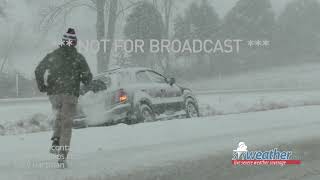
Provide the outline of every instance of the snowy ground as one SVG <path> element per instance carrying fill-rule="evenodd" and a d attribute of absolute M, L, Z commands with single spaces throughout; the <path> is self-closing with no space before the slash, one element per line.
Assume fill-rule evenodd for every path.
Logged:
<path fill-rule="evenodd" d="M 201 118 L 139 124 L 132 126 L 120 125 L 111 127 L 91 128 L 74 131 L 72 143 L 72 156 L 69 164 L 70 168 L 65 170 L 53 169 L 56 160 L 54 156 L 48 154 L 50 132 L 46 132 L 12 136 L 1 136 L 0 141 L 3 145 L 0 149 L 1 158 L 0 165 L 0 179 L 24 180 L 47 179 L 60 179 L 73 178 L 94 179 L 110 177 L 114 179 L 191 179 L 195 178 L 200 179 L 234 179 L 239 177 L 243 179 L 262 179 L 268 179 L 291 179 L 296 178 L 309 180 L 320 175 L 320 160 L 318 154 L 320 134 L 320 123 L 318 119 L 320 115 L 320 106 L 310 106 L 270 111 Z M 291 150 L 301 154 L 303 165 L 289 168 L 273 168 L 263 167 L 259 168 L 249 167 L 231 167 L 232 150 L 236 148 L 238 141 L 245 141 L 249 149 L 257 149 L 269 147 L 279 147 L 285 150 Z M 293 178 L 292 173 L 302 172 Z M 273 177 L 276 172 L 279 176 Z M 305 149 L 304 146 L 311 147 Z"/>

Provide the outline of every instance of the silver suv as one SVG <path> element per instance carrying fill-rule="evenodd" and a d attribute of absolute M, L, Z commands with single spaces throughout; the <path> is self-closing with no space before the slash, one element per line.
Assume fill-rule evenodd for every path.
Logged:
<path fill-rule="evenodd" d="M 74 127 L 87 126 L 96 126 L 111 125 L 120 123 L 133 124 L 141 122 L 146 122 L 179 117 L 185 117 L 190 118 L 195 117 L 199 117 L 199 112 L 198 103 L 196 97 L 192 94 L 191 90 L 177 85 L 174 78 L 167 78 L 153 70 L 145 68 L 119 68 L 101 74 L 94 78 L 97 81 L 104 82 L 108 88 L 105 92 L 105 101 L 104 105 L 103 120 L 98 123 L 90 122 L 90 119 L 86 119 L 84 114 L 79 114 L 74 123 Z"/>

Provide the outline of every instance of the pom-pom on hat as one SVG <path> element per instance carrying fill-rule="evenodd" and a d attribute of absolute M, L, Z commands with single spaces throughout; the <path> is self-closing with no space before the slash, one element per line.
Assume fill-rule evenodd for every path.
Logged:
<path fill-rule="evenodd" d="M 72 28 L 68 28 L 67 32 L 64 34 L 62 40 L 64 45 L 71 46 L 76 46 L 77 44 L 77 39 L 75 31 L 76 30 Z"/>

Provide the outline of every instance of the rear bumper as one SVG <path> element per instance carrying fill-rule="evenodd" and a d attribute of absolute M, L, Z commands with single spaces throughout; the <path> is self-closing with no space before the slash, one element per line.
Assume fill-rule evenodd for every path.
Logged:
<path fill-rule="evenodd" d="M 104 112 L 102 112 L 102 116 L 101 117 L 103 118 L 100 123 L 96 123 L 90 122 L 90 118 L 89 120 L 85 115 L 79 115 L 74 118 L 73 124 L 73 128 L 77 129 L 80 128 L 85 128 L 91 126 L 103 126 L 116 124 L 121 123 L 126 123 L 128 118 L 129 118 L 129 112 L 131 112 L 131 104 L 127 104 L 119 104 L 109 109 Z"/>
<path fill-rule="evenodd" d="M 73 121 L 73 128 L 76 129 L 84 128 L 88 127 L 87 122 L 87 121 L 86 117 L 82 118 L 75 118 Z"/>
<path fill-rule="evenodd" d="M 104 112 L 104 116 L 106 120 L 106 125 L 110 124 L 125 123 L 129 117 L 129 112 L 130 112 L 132 107 L 131 104 L 127 103 L 125 104 L 119 104 L 108 110 Z"/>

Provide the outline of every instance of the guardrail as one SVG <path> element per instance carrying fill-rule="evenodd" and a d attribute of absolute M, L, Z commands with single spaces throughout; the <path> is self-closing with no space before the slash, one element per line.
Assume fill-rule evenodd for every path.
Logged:
<path fill-rule="evenodd" d="M 46 102 L 48 101 L 48 97 L 34 97 L 30 98 L 12 98 L 4 99 L 0 99 L 0 105 L 3 104 L 11 104 L 24 103 L 39 102 Z"/>
<path fill-rule="evenodd" d="M 240 89 L 234 90 L 236 89 L 214 90 L 195 90 L 194 93 L 196 95 L 201 95 L 230 94 L 239 94 L 258 93 L 264 93 L 283 92 L 289 92 L 308 91 L 320 91 L 320 88 L 277 88 L 271 89 Z M 3 104 L 9 104 L 26 103 L 37 102 L 41 102 L 43 103 L 48 102 L 48 97 L 34 97 L 32 98 L 20 98 L 4 99 L 0 99 L 0 105 Z"/>

